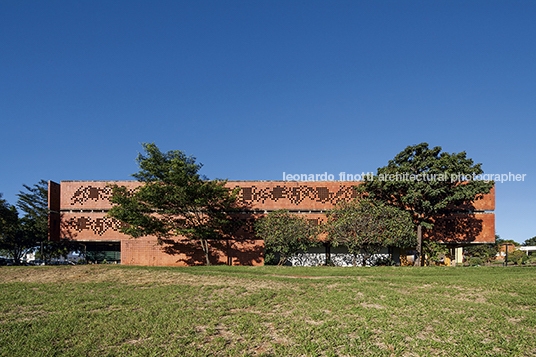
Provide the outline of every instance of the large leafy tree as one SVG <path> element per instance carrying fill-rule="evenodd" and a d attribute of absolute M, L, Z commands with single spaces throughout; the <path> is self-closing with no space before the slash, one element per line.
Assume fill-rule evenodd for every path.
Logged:
<path fill-rule="evenodd" d="M 16 230 L 18 225 L 18 213 L 16 210 L 16 208 L 8 204 L 6 200 L 2 198 L 2 194 L 0 192 L 0 250 L 6 253 L 6 248 L 8 248 L 7 242 L 13 239 Z"/>
<path fill-rule="evenodd" d="M 11 225 L 10 223 L 12 220 L 13 215 L 11 207 L 6 200 L 2 198 L 4 194 L 0 193 L 0 234 L 7 231 L 9 226 Z"/>
<path fill-rule="evenodd" d="M 344 245 L 354 257 L 354 267 L 359 253 L 363 256 L 362 265 L 368 264 L 373 255 L 379 252 L 382 247 L 390 246 L 403 248 L 414 245 L 416 241 L 411 219 L 409 213 L 396 207 L 380 202 L 365 198 L 348 202 L 342 201 L 332 210 L 328 211 L 328 220 L 326 227 L 330 241 L 335 246 Z"/>
<path fill-rule="evenodd" d="M 258 219 L 255 224 L 256 235 L 264 241 L 266 251 L 270 254 L 277 254 L 279 257 L 278 265 L 284 265 L 292 255 L 318 244 L 317 237 L 318 231 L 318 227 L 299 215 L 290 213 L 286 210 L 271 211 L 267 216 Z"/>
<path fill-rule="evenodd" d="M 16 206 L 25 214 L 21 222 L 24 228 L 31 239 L 33 245 L 39 249 L 36 252 L 36 258 L 47 261 L 62 257 L 66 258 L 70 252 L 75 252 L 80 250 L 80 246 L 75 242 L 68 238 L 64 238 L 56 242 L 48 240 L 48 216 L 49 212 L 48 205 L 48 182 L 45 180 L 41 180 L 32 186 L 23 185 L 24 189 L 17 194 L 18 198 Z"/>
<path fill-rule="evenodd" d="M 40 180 L 37 184 L 30 186 L 24 184 L 23 186 L 25 190 L 21 191 L 17 194 L 18 199 L 16 206 L 24 213 L 25 217 L 31 221 L 34 226 L 34 232 L 36 240 L 42 242 L 48 240 L 48 183 L 44 180 Z"/>
<path fill-rule="evenodd" d="M 28 253 L 38 248 L 35 256 L 40 259 L 49 260 L 53 258 L 65 257 L 72 251 L 78 250 L 77 245 L 67 239 L 57 242 L 52 242 L 48 240 L 48 184 L 46 180 L 41 180 L 32 186 L 27 185 L 23 185 L 24 190 L 19 191 L 16 206 L 10 206 L 2 199 L 0 211 L 2 217 L 7 217 L 0 226 L 4 226 L 8 221 L 8 228 L 4 229 L 0 229 L 2 236 L 0 243 L 1 249 L 18 262 Z M 6 207 L 10 209 L 7 212 Z M 15 208 L 18 207 L 20 211 Z M 21 217 L 19 213 L 23 214 Z"/>
<path fill-rule="evenodd" d="M 415 265 L 421 265 L 422 247 L 422 228 L 432 228 L 434 217 L 456 207 L 471 203 L 489 193 L 495 183 L 491 181 L 474 180 L 475 176 L 483 173 L 480 163 L 476 164 L 463 152 L 450 154 L 442 151 L 441 147 L 430 148 L 426 142 L 413 146 L 409 146 L 389 161 L 388 165 L 377 170 L 377 175 L 361 184 L 358 189 L 364 195 L 404 209 L 410 212 L 417 231 L 417 254 Z"/>
<path fill-rule="evenodd" d="M 179 235 L 199 242 L 205 254 L 206 264 L 210 266 L 209 240 L 228 238 L 234 222 L 230 215 L 236 207 L 237 195 L 224 186 L 226 181 L 216 180 L 208 180 L 198 173 L 202 165 L 197 163 L 194 157 L 188 156 L 182 151 L 161 152 L 155 144 L 143 144 L 145 154 L 139 154 L 137 160 L 140 170 L 133 175 L 142 185 L 133 190 L 123 186 L 114 185 L 111 201 L 114 204 L 108 215 L 125 223 L 121 229 L 122 232 L 134 238 L 152 235 L 157 237 L 160 244 Z"/>
<path fill-rule="evenodd" d="M 18 265 L 24 256 L 35 248 L 38 243 L 37 237 L 38 233 L 37 227 L 34 220 L 29 217 L 20 217 L 15 206 L 11 206 L 4 200 L 0 197 L 0 250 L 12 258 Z"/>

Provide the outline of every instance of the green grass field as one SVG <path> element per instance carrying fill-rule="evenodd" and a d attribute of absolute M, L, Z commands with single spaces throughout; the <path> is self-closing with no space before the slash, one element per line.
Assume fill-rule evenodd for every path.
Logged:
<path fill-rule="evenodd" d="M 369 268 L 227 267 L 153 268 L 152 267 L 98 266 L 0 267 L 0 356 L 337 356 L 484 356 L 490 355 L 536 356 L 536 267 L 414 268 L 387 267 Z"/>

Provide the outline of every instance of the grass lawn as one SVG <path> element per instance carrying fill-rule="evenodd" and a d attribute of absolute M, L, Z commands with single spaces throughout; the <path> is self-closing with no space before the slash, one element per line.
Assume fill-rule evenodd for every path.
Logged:
<path fill-rule="evenodd" d="M 486 356 L 490 355 L 536 356 L 536 267 L 411 268 L 391 267 L 366 268 L 236 267 L 221 266 L 209 267 L 165 268 L 93 265 L 89 266 L 0 267 L 0 356 L 328 356 Z"/>

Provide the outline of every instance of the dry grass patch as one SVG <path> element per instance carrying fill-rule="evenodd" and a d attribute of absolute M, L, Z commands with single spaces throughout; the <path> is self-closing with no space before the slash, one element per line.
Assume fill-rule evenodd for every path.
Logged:
<path fill-rule="evenodd" d="M 31 267 L 0 267 L 0 283 L 12 283 L 16 282 L 48 284 L 55 283 L 119 283 L 131 285 L 141 285 L 140 289 L 145 285 L 177 285 L 242 287 L 251 291 L 256 291 L 264 289 L 275 289 L 287 287 L 292 284 L 283 282 L 258 280 L 252 283 L 251 279 L 231 276 L 190 274 L 178 271 L 163 269 L 153 270 L 140 268 L 130 269 L 123 267 L 114 267 L 98 265 L 79 265 L 75 266 L 53 266 Z"/>

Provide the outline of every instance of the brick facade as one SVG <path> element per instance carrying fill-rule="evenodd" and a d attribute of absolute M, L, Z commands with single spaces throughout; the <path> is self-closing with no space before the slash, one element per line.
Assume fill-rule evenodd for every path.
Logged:
<path fill-rule="evenodd" d="M 110 208 L 111 184 L 122 185 L 133 189 L 140 184 L 135 181 L 62 181 L 60 184 L 49 182 L 49 206 L 51 210 L 49 235 L 52 240 L 68 238 L 87 244 L 106 242 L 120 242 L 121 263 L 128 265 L 177 266 L 204 264 L 204 255 L 198 243 L 179 237 L 159 245 L 156 238 L 151 236 L 135 239 L 130 238 L 119 231 L 122 223 L 105 215 Z M 228 181 L 227 187 L 239 190 L 239 201 L 244 209 L 239 218 L 250 223 L 272 210 L 285 209 L 304 216 L 308 219 L 318 223 L 325 220 L 325 212 L 335 206 L 338 202 L 350 200 L 356 197 L 355 187 L 359 182 L 327 181 L 323 182 L 264 181 Z M 437 218 L 434 231 L 425 234 L 432 239 L 450 243 L 477 243 L 494 242 L 495 232 L 493 211 L 495 207 L 495 189 L 490 193 L 470 207 L 463 207 L 468 213 L 459 213 Z M 263 265 L 263 241 L 256 238 L 250 224 L 232 240 L 210 241 L 212 264 L 245 265 Z"/>

